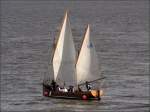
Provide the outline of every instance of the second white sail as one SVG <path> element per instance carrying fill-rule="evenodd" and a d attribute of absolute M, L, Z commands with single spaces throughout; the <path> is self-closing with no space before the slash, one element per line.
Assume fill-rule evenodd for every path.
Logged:
<path fill-rule="evenodd" d="M 82 44 L 78 58 L 76 66 L 77 78 L 77 82 L 78 84 L 83 83 L 86 81 L 90 81 L 100 78 L 99 69 L 98 61 L 96 52 L 95 47 L 90 37 L 90 27 L 88 24 L 86 31 L 85 36 L 84 34 L 84 39 Z"/>

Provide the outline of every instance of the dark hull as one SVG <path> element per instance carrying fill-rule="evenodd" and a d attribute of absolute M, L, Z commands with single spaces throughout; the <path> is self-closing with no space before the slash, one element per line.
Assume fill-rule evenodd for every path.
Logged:
<path fill-rule="evenodd" d="M 65 92 L 57 91 L 53 91 L 49 88 L 48 87 L 48 86 L 43 85 L 43 96 L 55 98 L 62 99 L 69 99 L 84 100 L 100 100 L 101 99 L 100 96 L 94 97 L 91 93 L 90 91 L 84 91 L 78 92 L 80 91 L 70 92 Z"/>

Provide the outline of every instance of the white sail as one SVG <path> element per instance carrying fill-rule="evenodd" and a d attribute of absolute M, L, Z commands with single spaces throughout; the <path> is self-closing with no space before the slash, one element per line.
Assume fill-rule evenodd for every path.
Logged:
<path fill-rule="evenodd" d="M 98 61 L 96 51 L 94 45 L 91 40 L 90 35 L 90 29 L 89 25 L 88 25 L 82 45 L 78 58 L 76 65 L 77 78 L 77 82 L 78 84 L 83 83 L 86 81 L 90 81 L 100 78 L 98 63 Z"/>
<path fill-rule="evenodd" d="M 67 85 L 74 85 L 76 83 L 75 68 L 76 55 L 75 50 L 72 34 L 72 33 L 69 20 L 67 12 L 66 12 L 62 26 L 57 43 L 56 42 L 56 46 L 53 58 L 53 63 L 54 77 L 55 81 L 60 85 L 62 85 L 64 83 Z"/>

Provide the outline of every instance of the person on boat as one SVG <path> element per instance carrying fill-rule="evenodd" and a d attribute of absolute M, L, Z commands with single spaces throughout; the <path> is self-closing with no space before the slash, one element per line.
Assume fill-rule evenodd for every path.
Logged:
<path fill-rule="evenodd" d="M 56 91 L 59 91 L 59 87 L 60 88 L 58 84 L 56 84 Z"/>
<path fill-rule="evenodd" d="M 51 83 L 53 91 L 56 91 L 56 85 L 57 85 L 55 81 L 53 79 Z"/>
<path fill-rule="evenodd" d="M 78 86 L 78 91 L 81 92 L 82 92 L 82 91 L 79 85 Z"/>
<path fill-rule="evenodd" d="M 73 92 L 74 90 L 73 91 L 74 87 L 71 85 L 70 84 L 68 91 L 69 92 Z"/>
<path fill-rule="evenodd" d="M 87 80 L 85 83 L 85 84 L 88 92 L 91 88 L 91 86 Z"/>

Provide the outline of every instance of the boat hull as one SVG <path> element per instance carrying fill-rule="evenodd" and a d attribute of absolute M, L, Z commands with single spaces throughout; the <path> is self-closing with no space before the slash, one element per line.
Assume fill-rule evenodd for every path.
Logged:
<path fill-rule="evenodd" d="M 101 100 L 101 99 L 100 95 L 97 96 L 93 96 L 91 92 L 89 91 L 81 91 L 67 92 L 58 91 L 54 91 L 49 88 L 47 87 L 49 86 L 44 86 L 43 84 L 43 96 L 54 98 L 63 99 L 69 99 L 84 100 Z"/>

